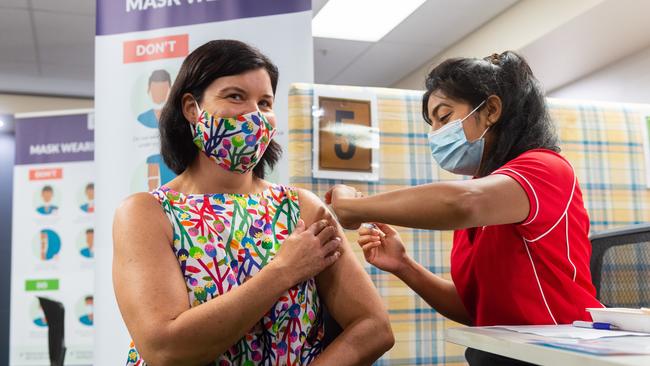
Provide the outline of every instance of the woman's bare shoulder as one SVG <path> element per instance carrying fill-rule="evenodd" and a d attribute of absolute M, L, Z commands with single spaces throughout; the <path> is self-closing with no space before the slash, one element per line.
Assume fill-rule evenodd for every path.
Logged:
<path fill-rule="evenodd" d="M 124 199 L 115 211 L 113 226 L 113 230 L 114 238 L 123 237 L 125 233 L 129 236 L 136 233 L 139 235 L 149 236 L 155 238 L 159 238 L 163 235 L 171 240 L 172 234 L 172 227 L 161 206 L 158 198 L 150 193 L 136 193 Z M 115 244 L 119 244 L 117 240 Z"/>
<path fill-rule="evenodd" d="M 159 201 L 152 193 L 140 192 L 129 196 L 122 201 L 116 210 L 116 216 L 125 216 L 130 217 L 145 213 L 154 214 L 157 212 L 163 214 Z"/>

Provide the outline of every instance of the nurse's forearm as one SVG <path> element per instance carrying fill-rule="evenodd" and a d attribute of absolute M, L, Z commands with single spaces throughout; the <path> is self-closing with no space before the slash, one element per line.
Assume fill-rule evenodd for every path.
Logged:
<path fill-rule="evenodd" d="M 348 227 L 365 222 L 378 222 L 413 228 L 446 230 L 471 227 L 475 220 L 476 210 L 473 204 L 476 193 L 461 182 L 439 182 L 378 194 L 373 196 L 360 198 L 342 198 L 333 203 L 338 218 L 344 227 Z"/>
<path fill-rule="evenodd" d="M 472 321 L 462 302 L 453 282 L 435 275 L 409 257 L 406 266 L 401 270 L 394 274 L 404 282 L 417 293 L 433 308 L 442 315 L 456 322 L 467 325 L 472 325 Z"/>

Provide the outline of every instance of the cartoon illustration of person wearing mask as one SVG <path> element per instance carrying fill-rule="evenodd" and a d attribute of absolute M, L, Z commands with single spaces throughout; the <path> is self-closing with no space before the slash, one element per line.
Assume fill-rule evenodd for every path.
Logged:
<path fill-rule="evenodd" d="M 90 183 L 86 185 L 85 192 L 86 198 L 86 202 L 80 206 L 81 210 L 87 213 L 94 213 L 94 183 Z"/>
<path fill-rule="evenodd" d="M 57 257 L 61 248 L 61 241 L 59 236 L 53 231 L 48 229 L 44 229 L 40 231 L 40 259 L 44 261 L 48 261 L 53 259 Z"/>
<path fill-rule="evenodd" d="M 85 304 L 86 313 L 79 317 L 79 321 L 83 324 L 88 326 L 92 326 L 94 321 L 94 309 L 93 311 L 94 300 L 93 296 L 88 295 L 90 296 L 86 296 L 84 300 Z"/>
<path fill-rule="evenodd" d="M 94 256 L 94 229 L 91 228 L 86 230 L 86 246 L 81 249 L 80 252 L 81 255 L 86 258 L 93 258 Z"/>
<path fill-rule="evenodd" d="M 58 211 L 58 207 L 52 203 L 54 192 L 52 186 L 47 185 L 42 188 L 41 193 L 42 200 L 43 204 L 41 206 L 37 207 L 36 211 L 42 215 L 50 215 L 55 213 Z"/>
<path fill-rule="evenodd" d="M 143 125 L 150 128 L 157 128 L 161 112 L 162 109 L 167 99 L 171 86 L 171 78 L 169 73 L 165 69 L 160 69 L 152 72 L 149 78 L 148 85 L 148 91 L 152 104 L 152 108 L 138 115 L 137 120 Z"/>

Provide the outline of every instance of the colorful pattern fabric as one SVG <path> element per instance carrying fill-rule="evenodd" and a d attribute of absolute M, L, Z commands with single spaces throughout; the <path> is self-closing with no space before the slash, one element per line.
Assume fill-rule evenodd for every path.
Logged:
<path fill-rule="evenodd" d="M 261 270 L 272 260 L 284 241 L 294 229 L 300 214 L 297 191 L 276 184 L 259 194 L 242 195 L 238 194 L 186 195 L 174 191 L 164 186 L 153 192 L 173 226 L 174 240 L 173 249 L 186 282 L 190 306 L 198 306 L 239 286 Z M 217 358 L 214 364 L 219 366 L 244 365 L 306 365 L 315 359 L 322 349 L 323 328 L 321 308 L 315 282 L 313 278 L 288 290 L 252 329 L 225 353 Z M 127 365 L 141 366 L 145 365 L 132 342 L 128 356 Z"/>
<path fill-rule="evenodd" d="M 650 190 L 646 189 L 641 110 L 649 106 L 637 105 L 586 103 L 548 99 L 549 111 L 558 128 L 563 155 L 572 163 L 582 187 L 585 204 L 590 216 L 592 233 L 617 226 L 650 221 Z M 288 148 L 290 184 L 307 189 L 322 197 L 333 184 L 342 183 L 351 185 L 363 192 L 373 194 L 441 180 L 456 180 L 460 178 L 441 169 L 432 161 L 427 139 L 428 126 L 421 118 L 421 99 L 423 91 L 333 86 L 317 86 L 336 89 L 338 95 L 361 90 L 376 95 L 380 138 L 379 163 L 379 182 L 358 182 L 313 178 L 313 141 L 312 118 L 314 102 L 314 84 L 295 84 L 290 88 L 289 105 L 289 143 Z M 444 342 L 443 334 L 446 328 L 459 325 L 439 315 L 424 301 L 397 278 L 365 263 L 361 252 L 355 244 L 354 249 L 387 305 L 396 341 L 395 346 L 374 365 L 466 365 L 463 347 Z M 433 231 L 398 228 L 410 255 L 427 269 L 445 278 L 450 279 L 450 255 L 453 235 L 452 231 Z M 356 243 L 356 231 L 346 231 L 349 242 Z M 611 270 L 640 271 L 632 267 L 621 265 Z"/>
<path fill-rule="evenodd" d="M 201 112 L 199 119 L 193 126 L 194 144 L 211 159 L 224 169 L 235 172 L 244 173 L 254 168 L 265 151 L 276 130 L 260 112 L 253 112 L 233 118 L 222 118 L 211 115 L 206 112 Z"/>

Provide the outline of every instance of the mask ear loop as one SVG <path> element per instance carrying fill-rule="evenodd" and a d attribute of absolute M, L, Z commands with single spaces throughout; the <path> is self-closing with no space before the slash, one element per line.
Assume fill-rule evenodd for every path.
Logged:
<path fill-rule="evenodd" d="M 480 108 L 481 106 L 485 104 L 486 100 L 483 100 L 480 104 L 471 111 L 463 120 L 467 119 L 470 116 Z"/>
<path fill-rule="evenodd" d="M 437 130 L 429 133 L 429 136 L 434 136 L 440 134 L 449 129 L 454 128 L 451 126 L 461 125 L 461 127 L 464 123 L 464 121 L 480 108 L 485 102 L 485 100 L 484 100 L 476 107 L 462 119 L 458 119 L 448 123 Z"/>
<path fill-rule="evenodd" d="M 483 138 L 490 128 L 490 126 L 488 126 L 482 134 L 477 140 L 479 140 Z"/>
<path fill-rule="evenodd" d="M 197 112 L 197 116 L 195 120 L 190 122 L 192 129 L 196 129 L 196 125 L 201 118 L 202 111 L 196 99 L 193 96 L 193 101 L 195 105 Z"/>
<path fill-rule="evenodd" d="M 474 110 L 467 115 L 463 121 L 473 114 L 475 112 L 484 104 L 485 104 L 486 100 L 485 100 L 479 104 Z M 490 126 L 488 126 L 484 131 L 481 136 L 476 139 L 477 140 L 472 141 L 472 143 L 482 139 L 488 131 L 490 128 Z"/>
<path fill-rule="evenodd" d="M 197 117 L 199 117 L 200 116 L 202 111 L 199 106 L 197 101 L 193 97 L 193 101 L 197 110 Z"/>

